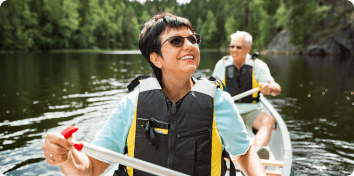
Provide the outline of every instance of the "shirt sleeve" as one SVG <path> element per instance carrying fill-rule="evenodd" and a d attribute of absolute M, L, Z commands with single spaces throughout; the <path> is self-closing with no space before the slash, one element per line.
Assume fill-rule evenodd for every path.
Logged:
<path fill-rule="evenodd" d="M 233 156 L 237 156 L 245 154 L 248 150 L 250 146 L 250 143 L 244 123 L 239 113 L 237 108 L 233 102 L 230 94 L 222 90 L 218 89 L 216 93 L 215 100 L 215 121 L 219 131 L 224 148 Z"/>
<path fill-rule="evenodd" d="M 256 78 L 258 82 L 267 83 L 270 81 L 274 81 L 274 79 L 271 75 L 270 71 L 266 63 L 261 60 L 257 59 L 254 61 L 256 62 L 255 65 L 255 78 Z"/>
<path fill-rule="evenodd" d="M 116 152 L 123 153 L 124 149 L 126 145 L 127 137 L 131 125 L 133 121 L 136 104 L 138 94 L 138 90 L 136 90 L 123 97 L 120 101 L 117 106 L 113 111 L 101 130 L 99 130 L 91 144 L 105 148 Z"/>
<path fill-rule="evenodd" d="M 221 80 L 225 79 L 224 78 L 225 71 L 225 67 L 223 62 L 224 62 L 222 58 L 221 60 L 219 60 L 215 66 L 212 76 L 216 76 L 217 77 Z"/>

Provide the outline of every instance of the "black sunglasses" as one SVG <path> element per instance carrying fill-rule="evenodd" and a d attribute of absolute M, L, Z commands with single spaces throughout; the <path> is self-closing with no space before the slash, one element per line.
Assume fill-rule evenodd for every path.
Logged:
<path fill-rule="evenodd" d="M 233 45 L 228 46 L 232 49 L 234 49 L 236 47 Z M 237 49 L 241 50 L 242 48 L 242 46 L 236 46 Z"/>
<path fill-rule="evenodd" d="M 199 34 L 193 34 L 186 37 L 178 36 L 173 36 L 169 37 L 166 41 L 161 44 L 160 49 L 162 46 L 162 45 L 168 41 L 172 46 L 177 48 L 178 47 L 184 46 L 183 45 L 185 40 L 183 39 L 187 38 L 187 39 L 191 44 L 195 45 L 195 44 L 199 45 L 201 42 L 201 35 Z"/>

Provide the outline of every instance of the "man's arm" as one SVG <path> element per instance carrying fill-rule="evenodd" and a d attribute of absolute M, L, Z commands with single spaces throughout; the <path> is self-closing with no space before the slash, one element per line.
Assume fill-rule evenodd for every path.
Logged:
<path fill-rule="evenodd" d="M 237 162 L 241 168 L 241 170 L 249 176 L 266 176 L 265 172 L 264 167 L 255 151 L 254 150 L 252 146 L 251 146 L 247 152 L 243 155 L 242 155 L 238 158 Z"/>

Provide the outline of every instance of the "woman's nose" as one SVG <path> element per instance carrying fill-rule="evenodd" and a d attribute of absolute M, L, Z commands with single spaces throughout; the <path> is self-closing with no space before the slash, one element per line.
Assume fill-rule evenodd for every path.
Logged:
<path fill-rule="evenodd" d="M 193 44 L 186 38 L 183 40 L 185 40 L 183 46 L 185 48 L 190 48 L 195 45 Z"/>

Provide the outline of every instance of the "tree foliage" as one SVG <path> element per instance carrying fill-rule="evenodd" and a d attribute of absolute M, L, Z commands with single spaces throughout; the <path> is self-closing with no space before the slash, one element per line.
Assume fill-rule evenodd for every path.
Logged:
<path fill-rule="evenodd" d="M 7 51 L 26 51 L 60 49 L 89 49 L 95 48 L 120 50 L 121 49 L 137 49 L 138 36 L 145 22 L 160 11 L 167 11 L 188 18 L 193 25 L 196 32 L 202 34 L 201 49 L 226 47 L 230 41 L 230 34 L 240 30 L 249 32 L 254 38 L 254 47 L 258 49 L 264 49 L 273 36 L 282 29 L 289 29 L 293 34 L 290 42 L 300 46 L 311 38 L 311 34 L 318 29 L 318 23 L 328 16 L 334 4 L 339 4 L 328 0 L 291 0 L 287 1 L 279 0 L 270 0 L 266 1 L 258 0 L 192 0 L 186 4 L 178 4 L 176 0 L 149 0 L 142 4 L 135 0 L 8 0 L 2 3 L 0 10 L 0 50 Z"/>
<path fill-rule="evenodd" d="M 264 1 L 260 0 L 252 0 L 249 5 L 251 12 L 251 16 L 252 20 L 250 20 L 251 24 L 249 24 L 250 29 L 249 27 L 248 31 L 249 31 L 253 34 L 253 38 L 258 39 L 254 41 L 254 46 L 259 49 L 267 47 L 265 45 L 269 36 L 270 24 L 270 18 L 267 12 L 264 8 L 265 4 Z"/>
<path fill-rule="evenodd" d="M 216 36 L 217 34 L 216 19 L 212 11 L 209 10 L 207 14 L 207 18 L 203 25 L 200 34 L 201 32 L 203 42 L 201 46 L 207 48 L 213 48 L 218 41 L 218 39 Z"/>

